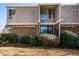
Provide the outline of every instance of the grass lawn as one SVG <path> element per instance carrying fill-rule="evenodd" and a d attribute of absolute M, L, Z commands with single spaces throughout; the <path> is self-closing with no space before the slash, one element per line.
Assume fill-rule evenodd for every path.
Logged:
<path fill-rule="evenodd" d="M 70 56 L 75 55 L 76 56 L 77 55 L 78 57 L 79 53 L 79 50 L 77 49 L 72 49 L 58 48 L 50 48 L 36 47 L 31 47 L 19 46 L 20 47 L 12 46 L 1 46 L 0 49 L 0 53 L 5 56 L 68 56 L 72 55 Z"/>

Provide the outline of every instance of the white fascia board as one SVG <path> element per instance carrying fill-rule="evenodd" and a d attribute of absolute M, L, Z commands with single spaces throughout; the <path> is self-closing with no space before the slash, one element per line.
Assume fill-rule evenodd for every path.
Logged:
<path fill-rule="evenodd" d="M 7 8 L 10 9 L 17 9 L 15 8 Z"/>
<path fill-rule="evenodd" d="M 37 25 L 37 23 L 9 23 L 6 25 Z"/>
<path fill-rule="evenodd" d="M 58 20 L 54 23 L 39 23 L 42 25 L 55 25 L 61 21 L 59 20 Z"/>
<path fill-rule="evenodd" d="M 67 5 L 77 5 L 77 3 L 61 3 L 62 6 Z"/>
<path fill-rule="evenodd" d="M 33 25 L 24 25 L 26 26 L 19 25 L 21 26 L 17 25 L 19 26 L 11 26 L 14 27 L 37 27 Z"/>
<path fill-rule="evenodd" d="M 79 23 L 59 23 L 62 24 L 79 24 Z"/>
<path fill-rule="evenodd" d="M 55 25 L 57 23 L 40 23 L 40 25 Z"/>
<path fill-rule="evenodd" d="M 42 4 L 38 4 L 41 5 L 60 5 L 60 3 L 40 3 Z"/>

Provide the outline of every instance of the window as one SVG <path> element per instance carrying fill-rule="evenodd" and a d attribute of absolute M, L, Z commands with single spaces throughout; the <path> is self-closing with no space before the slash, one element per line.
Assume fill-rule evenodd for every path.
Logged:
<path fill-rule="evenodd" d="M 40 12 L 40 14 L 46 14 L 46 9 L 41 9 Z"/>
<path fill-rule="evenodd" d="M 49 18 L 48 16 L 49 19 L 54 19 L 55 17 L 55 10 L 50 9 L 48 10 L 48 14 Z"/>
<path fill-rule="evenodd" d="M 41 33 L 53 33 L 53 26 L 49 25 L 41 25 L 40 28 Z"/>
<path fill-rule="evenodd" d="M 45 32 L 46 34 L 47 30 L 47 27 L 45 26 L 41 26 L 41 32 Z"/>
<path fill-rule="evenodd" d="M 48 18 L 47 11 L 46 9 L 41 9 L 40 12 L 40 16 L 41 20 L 47 19 Z"/>
<path fill-rule="evenodd" d="M 15 9 L 9 9 L 9 19 L 12 19 L 12 16 L 15 15 Z"/>
<path fill-rule="evenodd" d="M 14 9 L 12 14 L 15 15 L 15 11 Z"/>
<path fill-rule="evenodd" d="M 55 10 L 53 9 L 41 9 L 40 12 L 40 18 L 41 20 L 50 19 L 54 19 L 55 17 Z"/>
<path fill-rule="evenodd" d="M 53 10 L 49 9 L 49 19 L 53 18 L 52 17 L 52 11 Z"/>
<path fill-rule="evenodd" d="M 55 18 L 55 10 L 53 10 L 53 18 Z"/>
<path fill-rule="evenodd" d="M 12 10 L 10 8 L 9 10 L 9 16 L 13 15 L 12 14 Z"/>

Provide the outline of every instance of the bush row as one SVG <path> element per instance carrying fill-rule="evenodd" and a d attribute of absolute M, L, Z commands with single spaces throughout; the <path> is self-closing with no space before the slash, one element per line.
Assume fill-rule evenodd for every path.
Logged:
<path fill-rule="evenodd" d="M 61 38 L 60 36 L 61 41 L 59 42 L 61 42 L 61 46 L 66 47 L 77 47 L 79 44 L 79 38 L 77 34 L 72 32 L 68 30 L 63 30 L 61 33 Z"/>
<path fill-rule="evenodd" d="M 58 40 L 59 40 L 57 36 L 50 34 L 40 34 L 40 36 L 38 37 L 34 35 L 33 35 L 29 34 L 31 35 L 26 35 L 22 37 L 22 42 L 26 44 L 31 44 L 32 46 L 36 46 L 40 45 L 41 46 L 48 47 L 57 46 L 59 42 Z"/>
<path fill-rule="evenodd" d="M 49 47 L 58 46 L 60 43 L 60 46 L 65 47 L 74 47 L 79 46 L 79 38 L 77 34 L 67 30 L 63 30 L 62 32 L 61 30 L 60 40 L 58 36 L 57 38 L 57 36 L 52 34 L 48 34 L 44 33 L 45 34 L 40 34 L 39 36 L 33 35 L 31 34 L 22 36 L 21 41 L 20 39 L 21 43 L 26 44 L 28 44 L 34 46 L 40 46 Z M 4 33 L 0 35 L 0 43 L 2 41 L 6 41 L 4 42 L 8 41 L 10 43 L 16 43 L 17 39 L 17 35 L 12 33 Z M 19 40 L 19 39 L 18 38 L 18 40 Z"/>
<path fill-rule="evenodd" d="M 22 37 L 20 41 L 22 42 L 20 43 L 27 44 L 28 44 L 32 46 L 42 46 L 47 47 L 45 46 L 49 47 L 56 46 L 59 44 L 59 38 L 56 36 L 52 34 L 40 34 L 40 36 L 35 36 L 37 35 L 28 34 L 30 35 L 26 35 L 22 36 Z M 1 40 L 7 42 L 5 41 L 9 41 L 9 43 L 15 43 L 17 40 L 17 36 L 15 34 L 9 33 L 3 33 L 5 34 L 1 34 Z M 19 39 L 18 38 L 18 40 L 19 40 Z"/>

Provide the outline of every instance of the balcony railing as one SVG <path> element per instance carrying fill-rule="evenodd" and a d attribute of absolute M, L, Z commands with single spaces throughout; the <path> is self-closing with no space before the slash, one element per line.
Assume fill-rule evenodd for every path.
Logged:
<path fill-rule="evenodd" d="M 40 14 L 40 18 L 41 20 L 50 19 L 55 19 L 53 17 L 53 13 L 52 15 L 46 14 Z"/>

